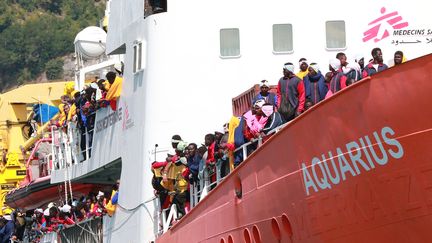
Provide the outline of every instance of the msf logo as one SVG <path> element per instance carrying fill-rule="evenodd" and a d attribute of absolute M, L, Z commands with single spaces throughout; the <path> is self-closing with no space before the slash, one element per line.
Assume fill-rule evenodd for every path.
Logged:
<path fill-rule="evenodd" d="M 370 29 L 369 29 L 362 34 L 364 34 L 363 39 L 363 43 L 373 39 L 375 43 L 380 41 L 385 38 L 389 36 L 391 31 L 400 29 L 404 28 L 408 26 L 408 22 L 404 22 L 402 17 L 395 11 L 390 13 L 386 13 L 385 7 L 382 7 L 380 11 L 382 16 L 376 19 L 369 23 Z"/>

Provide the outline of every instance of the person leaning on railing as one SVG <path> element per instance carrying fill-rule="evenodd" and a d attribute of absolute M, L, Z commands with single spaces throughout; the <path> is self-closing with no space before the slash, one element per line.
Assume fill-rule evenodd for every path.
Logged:
<path fill-rule="evenodd" d="M 158 162 L 154 161 L 152 164 L 152 168 L 151 168 L 153 175 L 152 181 L 152 185 L 154 189 L 154 193 L 159 199 L 161 210 L 167 208 L 169 205 L 169 200 L 167 200 L 168 196 L 168 188 L 164 185 L 166 185 L 165 182 L 168 182 L 167 173 L 168 173 L 164 168 L 169 164 L 167 163 L 171 163 L 172 156 L 169 152 L 167 155 L 166 161 L 162 162 Z M 163 181 L 163 177 L 164 179 L 166 181 Z"/>
<path fill-rule="evenodd" d="M 117 180 L 115 185 L 113 185 L 113 187 L 109 201 L 106 203 L 105 208 L 107 213 L 110 217 L 113 216 L 114 212 L 115 212 L 118 201 L 119 192 L 120 180 Z"/>
<path fill-rule="evenodd" d="M 174 188 L 176 189 L 174 190 L 175 194 L 171 202 L 177 206 L 178 216 L 178 220 L 186 214 L 185 206 L 186 208 L 186 202 L 189 201 L 188 189 L 189 185 L 188 180 L 189 174 L 184 160 L 178 160 L 174 165 L 176 171 Z"/>
<path fill-rule="evenodd" d="M 116 101 L 120 96 L 122 90 L 122 86 L 123 78 L 115 74 L 115 72 L 109 72 L 105 75 L 110 85 L 106 95 L 105 100 L 109 101 L 110 105 L 113 110 L 116 110 Z"/>

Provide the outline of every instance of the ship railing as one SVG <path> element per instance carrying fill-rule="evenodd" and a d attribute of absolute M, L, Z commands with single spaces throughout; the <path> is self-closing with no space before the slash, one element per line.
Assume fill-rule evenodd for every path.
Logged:
<path fill-rule="evenodd" d="M 264 136 L 260 136 L 250 141 L 235 149 L 234 152 L 237 152 L 241 150 L 243 155 L 243 161 L 249 156 L 248 149 L 256 144 L 257 144 L 259 148 L 263 143 L 263 139 L 269 137 L 273 135 L 279 131 L 289 123 L 286 123 L 282 125 L 278 127 L 277 127 L 270 131 Z"/>
<path fill-rule="evenodd" d="M 57 232 L 49 232 L 51 233 L 47 233 L 42 236 L 39 242 L 42 243 L 57 243 L 59 242 L 58 237 L 58 236 Z"/>
<path fill-rule="evenodd" d="M 46 176 L 51 175 L 51 172 L 53 168 L 52 161 L 52 153 L 50 153 L 43 157 L 39 164 L 39 174 L 37 178 L 41 177 L 45 177 Z M 33 176 L 33 179 L 36 179 L 36 176 Z"/>
<path fill-rule="evenodd" d="M 91 157 L 93 134 L 94 129 L 88 129 L 87 127 L 81 128 L 83 129 L 78 128 L 75 122 L 69 122 L 68 127 L 68 135 L 73 162 L 83 162 Z"/>
<path fill-rule="evenodd" d="M 172 204 L 171 206 L 167 208 L 162 210 L 162 228 L 160 234 L 167 232 L 172 225 L 173 222 L 177 220 L 178 216 L 177 212 L 177 208 L 175 204 Z"/>
<path fill-rule="evenodd" d="M 78 128 L 75 122 L 69 122 L 66 131 L 61 128 L 57 128 L 56 126 L 52 126 L 51 130 L 53 139 L 52 147 L 53 169 L 63 169 L 68 167 L 77 162 L 82 162 L 91 157 L 92 144 L 93 134 L 93 129 L 89 129 L 85 128 L 82 130 Z"/>
<path fill-rule="evenodd" d="M 220 183 L 229 173 L 222 174 L 223 166 L 226 165 L 222 159 L 219 159 L 214 166 L 215 166 L 216 180 L 212 182 L 210 181 L 212 174 L 208 173 L 213 169 L 212 166 L 205 165 L 202 171 L 199 172 L 198 177 L 198 181 L 190 184 L 190 207 L 191 209 L 197 205 L 201 199 L 203 199 L 207 194 L 210 191 Z M 242 151 L 243 155 L 243 160 L 245 160 L 251 153 L 249 149 L 251 146 L 255 146 L 260 147 L 263 143 L 264 139 L 269 137 L 280 131 L 288 123 L 286 123 L 270 131 L 264 136 L 260 136 L 250 141 L 235 149 L 234 152 Z"/>
<path fill-rule="evenodd" d="M 103 234 L 103 217 L 95 217 L 93 218 L 84 220 L 74 225 L 64 227 L 64 228 L 60 229 L 56 232 L 51 232 L 43 235 L 40 242 L 42 243 L 49 242 L 59 242 L 63 243 L 84 242 L 88 243 L 92 242 L 97 243 L 102 242 Z"/>
<path fill-rule="evenodd" d="M 66 147 L 68 146 L 67 137 L 63 130 L 56 127 L 57 126 L 52 126 L 51 128 L 52 140 L 52 145 L 53 165 L 53 170 L 62 169 L 66 167 Z"/>

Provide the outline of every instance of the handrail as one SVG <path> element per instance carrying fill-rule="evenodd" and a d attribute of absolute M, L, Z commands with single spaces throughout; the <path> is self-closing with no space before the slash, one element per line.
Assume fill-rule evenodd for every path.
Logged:
<path fill-rule="evenodd" d="M 90 158 L 91 156 L 92 143 L 90 134 L 94 131 L 94 129 L 88 130 L 85 126 L 84 131 L 78 128 L 74 122 L 69 122 L 67 128 L 66 133 L 60 130 L 56 131 L 53 130 L 52 132 L 54 140 L 58 139 L 58 144 L 53 143 L 52 149 L 53 159 L 53 164 L 58 166 L 58 168 L 54 165 L 54 169 L 63 169 L 75 163 L 81 162 Z M 85 148 L 81 149 L 81 139 L 84 139 Z"/>
<path fill-rule="evenodd" d="M 198 176 L 199 180 L 192 183 L 190 183 L 190 207 L 191 209 L 197 205 L 207 194 L 212 188 L 217 186 L 228 174 L 224 176 L 221 175 L 222 165 L 222 159 L 218 159 L 215 165 L 216 169 L 216 180 L 210 183 L 209 166 L 205 164 L 203 170 L 199 172 Z M 162 220 L 162 232 L 158 233 L 165 233 L 171 226 L 171 221 L 177 219 L 177 209 L 175 204 L 172 204 L 170 208 L 165 209 L 161 210 L 160 206 L 158 211 L 161 212 L 163 218 L 158 220 Z M 248 156 L 247 151 L 247 147 L 257 142 L 259 148 L 263 143 L 263 139 L 276 133 L 289 123 L 287 123 L 275 128 L 269 132 L 264 136 L 260 136 L 250 141 L 235 149 L 234 152 L 242 150 L 244 155 L 243 160 L 245 160 Z M 168 218 L 166 217 L 166 213 L 169 209 L 170 211 Z"/>
<path fill-rule="evenodd" d="M 217 186 L 228 174 L 223 177 L 221 175 L 221 159 L 219 159 L 216 164 L 216 181 L 209 183 L 209 177 L 208 170 L 209 166 L 205 165 L 199 183 L 191 183 L 190 188 L 190 204 L 191 208 L 195 207 L 199 202 L 203 198 L 207 195 L 207 192 L 211 190 L 213 186 Z M 257 143 L 258 147 L 262 146 L 264 138 L 270 136 L 279 131 L 289 123 L 287 123 L 275 128 L 269 132 L 264 136 L 257 137 L 235 149 L 234 152 L 243 151 L 243 161 L 248 157 L 247 150 L 248 146 Z M 198 184 L 199 186 L 200 189 L 198 189 Z"/>
<path fill-rule="evenodd" d="M 162 211 L 162 223 L 163 229 L 162 227 L 163 233 L 167 232 L 171 225 L 171 223 L 172 221 L 177 219 L 177 208 L 175 204 L 171 205 L 171 207 L 163 210 Z M 169 209 L 170 210 L 168 216 L 167 218 L 166 213 Z"/>

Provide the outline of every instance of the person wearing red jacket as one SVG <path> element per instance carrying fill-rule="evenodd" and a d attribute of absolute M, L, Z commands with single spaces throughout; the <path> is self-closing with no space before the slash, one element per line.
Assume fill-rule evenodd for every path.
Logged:
<path fill-rule="evenodd" d="M 346 82 L 347 78 L 344 74 L 342 69 L 341 62 L 339 59 L 335 58 L 336 59 L 331 59 L 329 62 L 329 69 L 331 73 L 331 79 L 329 85 L 329 90 L 326 96 L 326 98 L 327 98 L 333 95 L 333 94 L 346 87 Z"/>
<path fill-rule="evenodd" d="M 285 123 L 289 121 L 300 115 L 304 111 L 305 97 L 305 90 L 303 80 L 299 79 L 294 73 L 294 65 L 291 63 L 285 63 L 283 69 L 283 75 L 278 82 L 277 93 L 278 101 L 278 105 L 279 111 L 284 119 Z M 283 109 L 283 107 L 287 107 L 288 112 Z"/>

